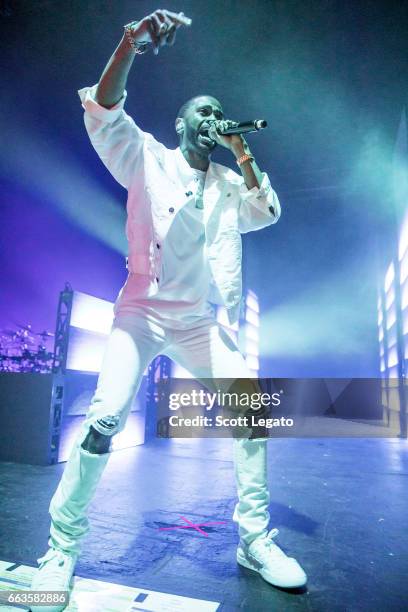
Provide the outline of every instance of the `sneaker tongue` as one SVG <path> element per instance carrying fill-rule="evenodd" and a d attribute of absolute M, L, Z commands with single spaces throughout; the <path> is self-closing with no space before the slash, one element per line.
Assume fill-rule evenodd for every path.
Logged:
<path fill-rule="evenodd" d="M 279 530 L 277 528 L 273 528 L 268 532 L 267 536 L 266 536 L 268 540 L 271 540 L 279 534 Z"/>

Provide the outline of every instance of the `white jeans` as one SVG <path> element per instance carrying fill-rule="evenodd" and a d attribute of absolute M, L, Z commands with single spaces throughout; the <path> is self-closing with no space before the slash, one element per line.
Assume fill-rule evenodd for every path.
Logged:
<path fill-rule="evenodd" d="M 121 431 L 125 426 L 133 398 L 139 387 L 144 370 L 154 357 L 160 354 L 166 355 L 188 370 L 195 378 L 216 379 L 228 378 L 233 379 L 251 377 L 244 358 L 221 325 L 212 316 L 205 317 L 185 327 L 175 328 L 141 309 L 139 313 L 122 313 L 117 315 L 109 338 L 96 390 L 79 435 L 76 439 L 59 485 L 50 503 L 51 524 L 49 544 L 67 551 L 79 552 L 81 541 L 89 529 L 87 510 L 111 453 L 93 454 L 80 447 L 91 426 L 98 419 L 108 416 L 118 417 L 114 433 Z M 233 439 L 233 453 L 238 499 L 232 519 L 238 523 L 240 538 L 247 544 L 267 531 L 269 519 L 268 509 L 269 499 L 266 464 L 266 440 Z"/>

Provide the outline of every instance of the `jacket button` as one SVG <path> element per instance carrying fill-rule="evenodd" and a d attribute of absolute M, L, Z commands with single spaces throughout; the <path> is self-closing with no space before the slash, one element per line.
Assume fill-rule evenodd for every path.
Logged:
<path fill-rule="evenodd" d="M 174 207 L 171 207 L 167 210 L 169 210 L 169 213 L 174 213 L 174 209 L 175 211 Z"/>
<path fill-rule="evenodd" d="M 160 249 L 160 245 L 158 242 L 156 245 L 157 249 Z"/>
<path fill-rule="evenodd" d="M 188 197 L 189 197 L 193 195 L 193 192 L 191 191 L 189 191 L 184 194 Z"/>
<path fill-rule="evenodd" d="M 156 277 L 155 281 L 156 279 L 156 282 L 159 282 L 159 277 Z"/>
<path fill-rule="evenodd" d="M 227 197 L 230 197 L 231 195 L 231 193 L 227 193 Z"/>

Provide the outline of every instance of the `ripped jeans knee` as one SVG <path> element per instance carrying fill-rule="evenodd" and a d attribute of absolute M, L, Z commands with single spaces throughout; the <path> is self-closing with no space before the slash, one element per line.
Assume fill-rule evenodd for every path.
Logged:
<path fill-rule="evenodd" d="M 81 445 L 81 448 L 93 454 L 104 454 L 110 452 L 110 448 L 113 435 L 117 432 L 119 421 L 119 417 L 115 416 L 107 416 L 96 420 L 96 422 L 90 425 L 88 433 Z"/>

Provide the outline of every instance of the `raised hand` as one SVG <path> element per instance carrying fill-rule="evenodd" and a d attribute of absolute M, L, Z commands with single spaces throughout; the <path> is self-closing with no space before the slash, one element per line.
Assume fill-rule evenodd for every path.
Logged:
<path fill-rule="evenodd" d="M 174 44 L 177 30 L 181 26 L 190 26 L 192 22 L 191 18 L 186 17 L 183 12 L 177 13 L 162 9 L 158 9 L 141 20 L 133 22 L 130 26 L 130 34 L 134 41 L 140 43 L 152 43 L 153 47 L 153 52 L 157 55 L 161 47 Z"/>

